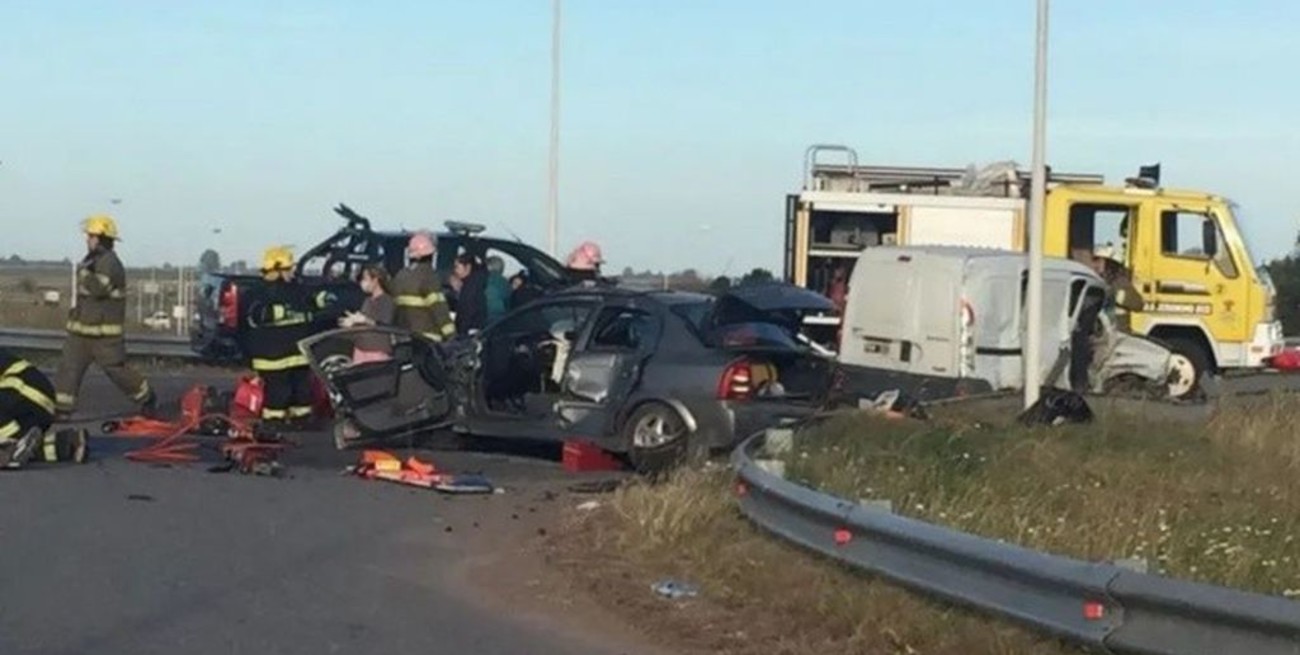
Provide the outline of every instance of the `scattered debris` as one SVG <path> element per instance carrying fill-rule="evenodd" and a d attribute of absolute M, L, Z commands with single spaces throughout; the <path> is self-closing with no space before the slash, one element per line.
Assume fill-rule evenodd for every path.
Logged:
<path fill-rule="evenodd" d="M 859 398 L 859 409 L 870 412 L 879 414 L 891 419 L 911 418 L 921 420 L 928 420 L 929 417 L 922 404 L 916 399 L 898 389 L 892 389 L 880 393 L 874 399 Z"/>
<path fill-rule="evenodd" d="M 567 487 L 570 492 L 581 494 L 599 494 L 610 493 L 618 489 L 621 484 L 621 480 L 611 479 L 605 479 L 574 484 Z M 547 491 L 546 500 L 554 500 L 554 493 Z"/>
<path fill-rule="evenodd" d="M 589 500 L 591 501 L 586 501 L 577 505 L 575 509 L 579 511 L 591 511 L 597 509 L 601 506 L 601 502 L 594 500 Z"/>
<path fill-rule="evenodd" d="M 345 473 L 368 479 L 376 479 L 453 494 L 492 494 L 497 492 L 497 488 L 482 474 L 455 474 L 439 472 L 433 464 L 411 456 L 404 461 L 385 451 L 375 450 L 364 450 L 362 454 L 360 463 L 346 468 Z"/>
<path fill-rule="evenodd" d="M 656 583 L 651 587 L 654 592 L 661 596 L 672 600 L 676 600 L 686 598 L 693 598 L 699 596 L 699 591 L 697 587 L 689 583 L 670 579 L 666 579 Z"/>
<path fill-rule="evenodd" d="M 1057 426 L 1069 423 L 1090 423 L 1094 419 L 1094 414 L 1083 396 L 1077 393 L 1053 388 L 1043 388 L 1039 399 L 1016 419 L 1023 425 L 1030 426 L 1036 425 Z"/>

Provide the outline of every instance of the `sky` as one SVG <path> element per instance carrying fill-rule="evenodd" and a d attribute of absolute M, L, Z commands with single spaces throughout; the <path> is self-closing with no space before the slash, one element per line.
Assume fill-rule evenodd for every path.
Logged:
<path fill-rule="evenodd" d="M 269 244 L 312 245 L 338 226 L 331 207 L 343 201 L 384 227 L 437 227 L 447 220 L 474 221 L 545 247 L 551 16 L 550 0 L 291 1 L 229 0 L 222 2 L 10 0 L 0 7 L 0 253 L 36 258 L 76 257 L 83 247 L 77 225 L 86 214 L 108 210 L 120 218 L 123 257 L 132 265 L 193 262 L 210 246 L 227 260 L 255 258 Z M 613 269 L 697 269 L 710 274 L 737 274 L 758 266 L 780 270 L 785 195 L 800 188 L 803 151 L 811 143 L 842 143 L 856 148 L 863 164 L 950 166 L 1004 160 L 1031 161 L 1034 0 L 963 1 L 791 0 L 563 0 L 560 243 L 564 252 L 585 238 L 600 242 Z M 1300 226 L 1295 171 L 1300 170 L 1300 88 L 1295 84 L 1300 4 L 1286 0 L 1057 0 L 1052 3 L 1047 159 L 1056 171 L 1103 173 L 1117 181 L 1144 163 L 1162 162 L 1164 184 L 1226 194 L 1244 205 L 1242 220 L 1256 260 L 1288 253 Z"/>

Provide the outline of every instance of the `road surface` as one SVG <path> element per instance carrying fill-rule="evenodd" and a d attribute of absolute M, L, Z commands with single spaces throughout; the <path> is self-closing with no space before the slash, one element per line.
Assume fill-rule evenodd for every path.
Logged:
<path fill-rule="evenodd" d="M 339 469 L 354 457 L 334 451 L 322 434 L 284 458 L 290 477 L 276 479 L 206 472 L 203 466 L 164 468 L 126 462 L 119 454 L 133 445 L 114 438 L 94 441 L 95 461 L 82 466 L 34 467 L 0 476 L 0 654 L 247 654 L 252 655 L 350 653 L 594 654 L 647 652 L 631 638 L 578 613 L 562 620 L 483 599 L 492 597 L 492 589 L 475 589 L 476 577 L 465 563 L 500 552 L 496 574 L 482 580 L 508 578 L 514 565 L 521 575 L 533 575 L 532 564 L 516 558 L 508 548 L 564 502 L 563 489 L 575 481 L 552 463 L 470 453 L 437 453 L 432 456 L 445 469 L 480 470 L 509 491 L 502 496 L 449 498 L 430 492 L 340 476 Z M 91 378 L 83 392 L 83 415 L 125 410 L 124 403 L 102 378 Z M 155 385 L 174 398 L 190 380 L 155 377 Z M 559 501 L 543 506 L 552 489 L 559 490 Z"/>

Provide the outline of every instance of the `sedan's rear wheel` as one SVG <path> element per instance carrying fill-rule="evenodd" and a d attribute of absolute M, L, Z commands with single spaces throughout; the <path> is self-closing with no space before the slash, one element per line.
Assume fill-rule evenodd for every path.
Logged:
<path fill-rule="evenodd" d="M 690 432 L 686 423 L 674 408 L 660 403 L 652 403 L 641 406 L 624 423 L 623 435 L 629 446 L 629 461 L 639 473 L 654 476 L 667 473 L 685 461 L 690 450 Z"/>

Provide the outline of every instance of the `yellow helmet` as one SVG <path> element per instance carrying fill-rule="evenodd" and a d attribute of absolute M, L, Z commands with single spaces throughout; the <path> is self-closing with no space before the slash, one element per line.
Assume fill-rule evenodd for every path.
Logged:
<path fill-rule="evenodd" d="M 264 251 L 261 268 L 262 272 L 286 271 L 291 270 L 294 265 L 294 257 L 292 252 L 288 247 L 282 246 L 273 246 Z"/>
<path fill-rule="evenodd" d="M 82 223 L 82 228 L 85 234 L 89 235 L 106 237 L 114 239 L 119 239 L 119 233 L 115 222 L 112 217 L 104 214 L 98 214 L 87 217 Z"/>

